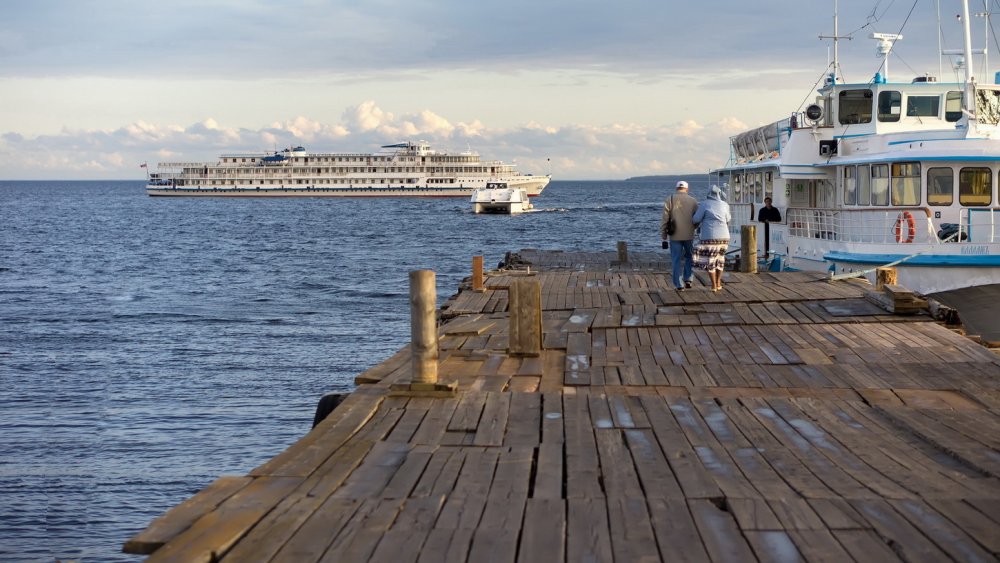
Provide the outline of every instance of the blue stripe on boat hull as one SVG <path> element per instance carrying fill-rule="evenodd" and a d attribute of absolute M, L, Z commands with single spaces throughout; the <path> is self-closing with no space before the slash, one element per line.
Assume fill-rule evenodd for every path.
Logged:
<path fill-rule="evenodd" d="M 954 267 L 1000 267 L 1000 255 L 919 255 L 905 261 L 899 266 Z M 873 264 L 885 264 L 904 259 L 908 255 L 894 254 L 869 254 L 838 252 L 832 252 L 823 256 L 825 260 L 842 263 Z"/>

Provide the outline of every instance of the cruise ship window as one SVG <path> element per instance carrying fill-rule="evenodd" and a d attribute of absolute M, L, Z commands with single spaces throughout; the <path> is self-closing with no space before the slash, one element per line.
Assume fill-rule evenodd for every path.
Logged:
<path fill-rule="evenodd" d="M 919 163 L 893 163 L 891 171 L 891 195 L 892 205 L 900 206 L 903 205 L 919 205 L 920 201 L 920 167 Z"/>
<path fill-rule="evenodd" d="M 959 201 L 961 205 L 972 206 L 987 206 L 991 204 L 992 200 L 992 171 L 988 168 L 980 168 L 962 168 L 959 175 Z"/>
<path fill-rule="evenodd" d="M 902 94 L 898 91 L 884 91 L 879 93 L 878 102 L 878 121 L 883 122 L 899 122 L 902 110 Z"/>
<path fill-rule="evenodd" d="M 889 183 L 888 164 L 873 164 L 871 167 L 871 179 L 872 205 L 888 205 L 889 199 L 888 189 Z"/>
<path fill-rule="evenodd" d="M 853 124 L 870 123 L 872 118 L 872 101 L 873 93 L 869 88 L 862 90 L 844 90 L 839 93 L 839 99 L 838 116 L 840 124 Z"/>
<path fill-rule="evenodd" d="M 907 96 L 907 116 L 926 117 L 937 117 L 939 114 L 940 96 Z"/>
<path fill-rule="evenodd" d="M 954 174 L 951 167 L 938 167 L 928 169 L 927 174 L 927 201 L 929 205 L 952 205 L 954 198 Z"/>

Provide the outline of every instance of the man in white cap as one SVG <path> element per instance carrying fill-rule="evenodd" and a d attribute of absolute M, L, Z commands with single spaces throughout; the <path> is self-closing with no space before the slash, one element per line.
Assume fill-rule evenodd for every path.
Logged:
<path fill-rule="evenodd" d="M 692 219 L 698 207 L 697 200 L 688 193 L 688 183 L 684 180 L 677 182 L 675 193 L 665 200 L 661 221 L 660 232 L 665 247 L 669 244 L 672 267 L 672 281 L 675 288 L 679 291 L 692 287 L 693 273 L 692 267 L 694 227 Z M 672 224 L 672 228 L 667 227 Z"/>

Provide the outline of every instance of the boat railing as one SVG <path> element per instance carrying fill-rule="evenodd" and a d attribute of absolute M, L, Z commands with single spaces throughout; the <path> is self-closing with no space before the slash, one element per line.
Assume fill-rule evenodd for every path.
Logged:
<path fill-rule="evenodd" d="M 962 208 L 957 228 L 948 229 L 949 232 L 955 231 L 951 239 L 959 242 L 980 243 L 1000 243 L 1000 207 Z"/>
<path fill-rule="evenodd" d="M 896 244 L 928 243 L 932 244 L 941 242 L 931 221 L 932 214 L 929 208 L 899 207 L 888 207 L 875 209 L 814 208 L 788 208 L 785 217 L 790 237 L 814 238 L 855 243 Z"/>

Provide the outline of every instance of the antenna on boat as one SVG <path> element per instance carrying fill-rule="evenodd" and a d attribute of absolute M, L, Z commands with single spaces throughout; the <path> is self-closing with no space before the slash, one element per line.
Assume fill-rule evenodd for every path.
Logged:
<path fill-rule="evenodd" d="M 877 49 L 877 54 L 883 57 L 883 75 L 886 82 L 889 80 L 888 63 L 888 57 L 895 43 L 899 40 L 903 39 L 903 35 L 880 33 L 872 33 L 870 37 L 879 41 Z"/>
<path fill-rule="evenodd" d="M 823 35 L 819 35 L 819 39 L 833 39 L 833 45 L 833 83 L 835 83 L 838 70 L 840 69 L 839 64 L 839 39 L 845 39 L 849 40 L 853 39 L 850 35 L 846 36 L 839 36 L 839 0 L 834 0 L 834 34 L 831 36 Z"/>

